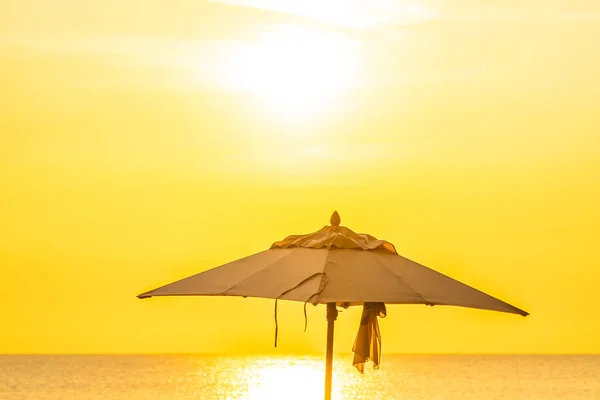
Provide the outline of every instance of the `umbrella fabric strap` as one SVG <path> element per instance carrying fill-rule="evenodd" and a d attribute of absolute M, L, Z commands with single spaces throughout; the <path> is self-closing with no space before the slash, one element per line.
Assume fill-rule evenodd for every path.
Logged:
<path fill-rule="evenodd" d="M 307 325 L 307 317 L 306 306 L 308 302 L 321 293 L 325 286 L 324 284 L 327 280 L 327 276 L 324 272 L 320 272 L 311 275 L 301 281 L 293 287 L 281 293 L 275 300 L 274 314 L 275 326 L 275 332 L 274 347 L 277 347 L 278 332 L 277 309 L 277 303 L 279 298 L 292 291 L 296 289 L 317 276 L 321 276 L 322 278 L 321 284 L 319 290 L 312 295 L 305 301 L 304 306 L 304 311 L 305 325 L 304 330 L 306 333 Z"/>
<path fill-rule="evenodd" d="M 278 334 L 278 330 L 277 309 L 277 303 L 278 299 L 275 299 L 274 317 L 275 321 L 275 332 L 274 347 L 277 347 Z M 304 302 L 304 317 L 305 323 L 304 328 L 304 332 L 306 332 L 307 326 L 307 315 L 306 306 L 308 302 Z M 337 315 L 337 309 L 336 311 L 336 317 Z"/>
<path fill-rule="evenodd" d="M 381 336 L 378 323 L 378 317 L 386 317 L 386 308 L 384 303 L 367 303 L 363 304 L 363 311 L 359 328 L 353 348 L 354 355 L 353 364 L 360 373 L 364 373 L 364 364 L 370 360 L 374 363 L 373 368 L 377 369 L 379 368 L 381 353 Z"/>

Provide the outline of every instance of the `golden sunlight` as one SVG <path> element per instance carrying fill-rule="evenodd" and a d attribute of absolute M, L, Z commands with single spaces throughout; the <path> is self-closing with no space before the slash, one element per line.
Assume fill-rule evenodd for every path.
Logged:
<path fill-rule="evenodd" d="M 234 89 L 249 93 L 258 103 L 260 108 L 277 117 L 297 119 L 311 117 L 334 108 L 340 102 L 342 93 L 356 84 L 357 72 L 360 66 L 357 43 L 340 34 L 290 25 L 278 25 L 261 36 L 257 42 L 251 42 L 232 48 L 222 60 L 219 70 L 219 80 Z"/>
<path fill-rule="evenodd" d="M 435 18 L 434 12 L 418 2 L 387 0 L 372 0 L 368 2 L 357 0 L 330 0 L 326 1 L 318 0 L 211 0 L 216 2 L 245 7 L 276 11 L 305 17 L 331 24 L 356 28 L 365 28 L 387 23 L 403 24 Z"/>
<path fill-rule="evenodd" d="M 324 372 L 322 368 L 318 368 L 309 364 L 298 364 L 285 360 L 280 360 L 260 370 L 256 380 L 249 384 L 247 395 L 248 400 L 284 399 L 294 400 L 317 399 L 322 398 L 324 389 L 323 376 Z M 332 394 L 332 398 L 340 398 L 339 390 L 334 386 Z"/>

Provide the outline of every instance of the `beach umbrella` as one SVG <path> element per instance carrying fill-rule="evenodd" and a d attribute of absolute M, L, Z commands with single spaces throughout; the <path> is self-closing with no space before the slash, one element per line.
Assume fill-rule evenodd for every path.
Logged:
<path fill-rule="evenodd" d="M 377 319 L 386 315 L 386 304 L 424 304 L 429 306 L 444 305 L 458 306 L 517 314 L 527 316 L 527 312 L 402 256 L 398 254 L 394 246 L 390 243 L 367 234 L 359 234 L 340 224 L 339 214 L 334 212 L 328 225 L 313 233 L 302 235 L 293 235 L 275 243 L 267 250 L 200 273 L 141 294 L 138 298 L 147 298 L 157 296 L 237 296 L 275 299 L 275 307 L 278 300 L 290 300 L 327 306 L 327 333 L 325 395 L 326 400 L 331 398 L 334 322 L 337 317 L 337 307 L 363 306 L 359 330 L 353 347 L 354 355 L 353 363 L 362 373 L 365 362 L 371 360 L 377 369 L 380 361 L 381 339 Z"/>

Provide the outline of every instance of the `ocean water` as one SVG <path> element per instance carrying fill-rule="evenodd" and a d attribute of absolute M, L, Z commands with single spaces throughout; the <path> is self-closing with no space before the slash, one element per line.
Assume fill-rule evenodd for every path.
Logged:
<path fill-rule="evenodd" d="M 7 355 L 0 357 L 0 400 L 125 400 L 268 399 L 321 399 L 323 394 L 324 357 L 242 357 L 188 355 L 136 356 L 55 356 Z M 369 368 L 362 376 L 351 366 L 351 356 L 338 356 L 334 363 L 334 399 L 465 400 L 600 400 L 600 356 L 533 356 L 449 355 L 384 355 L 381 367 L 377 372 Z"/>

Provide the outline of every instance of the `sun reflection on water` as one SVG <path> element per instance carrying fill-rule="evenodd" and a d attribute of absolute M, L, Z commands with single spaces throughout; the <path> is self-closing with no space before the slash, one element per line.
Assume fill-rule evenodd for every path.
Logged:
<path fill-rule="evenodd" d="M 324 366 L 316 360 L 292 358 L 269 359 L 259 365 L 253 375 L 249 380 L 247 394 L 244 398 L 250 400 L 283 399 L 296 400 L 319 399 L 323 398 L 324 390 Z M 334 386 L 332 393 L 332 399 L 342 399 L 341 392 Z M 334 381 L 339 377 L 334 376 Z"/>

